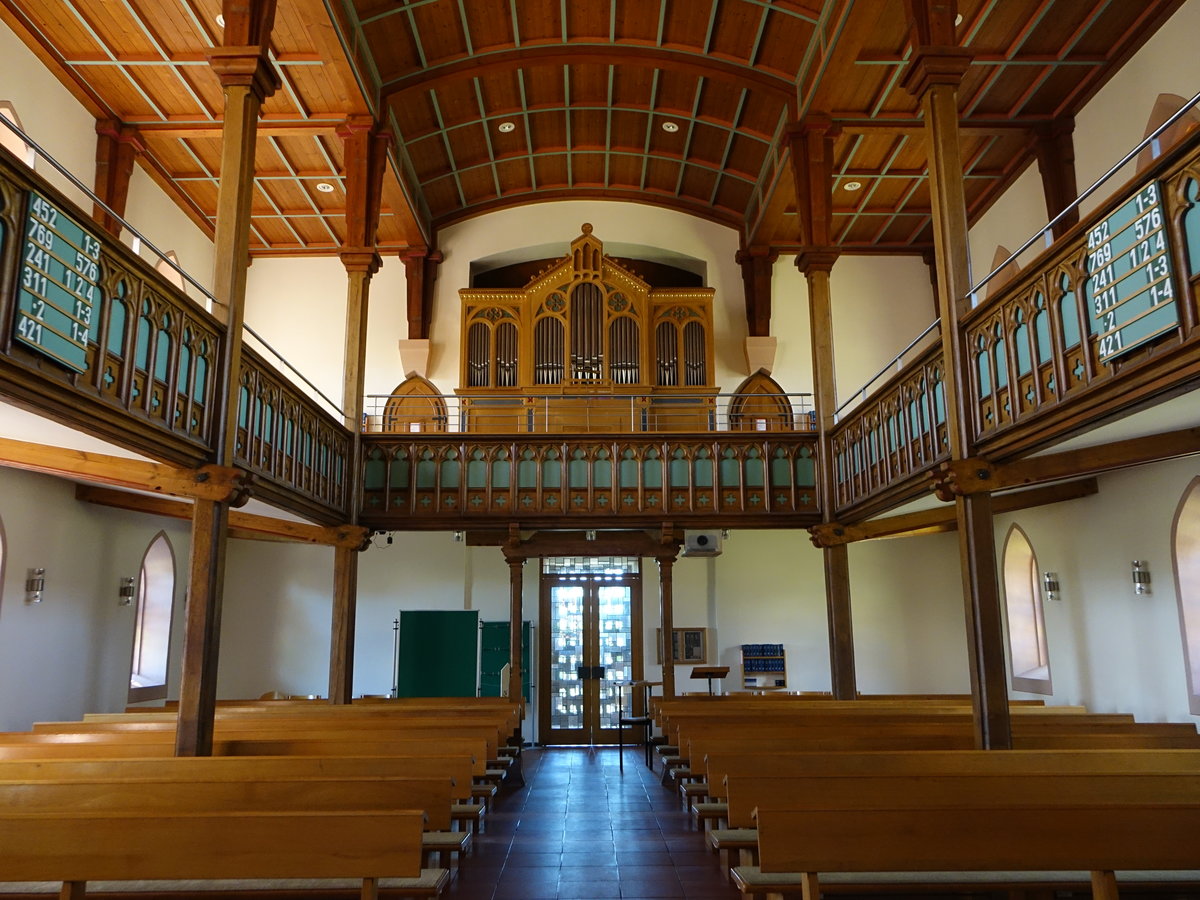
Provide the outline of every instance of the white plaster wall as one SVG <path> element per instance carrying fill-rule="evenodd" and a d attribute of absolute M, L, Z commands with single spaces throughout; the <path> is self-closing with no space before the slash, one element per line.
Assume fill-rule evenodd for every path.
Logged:
<path fill-rule="evenodd" d="M 1188 484 L 1200 471 L 1194 458 L 1101 475 L 1098 495 L 996 517 L 997 554 L 1001 554 L 1009 526 L 1015 522 L 1026 532 L 1041 569 L 1058 572 L 1063 589 L 1061 602 L 1044 604 L 1055 703 L 1081 703 L 1098 712 L 1131 712 L 1142 721 L 1198 721 L 1189 713 L 1182 639 L 1173 572 L 1171 530 L 1176 508 Z M 1131 560 L 1148 560 L 1152 577 L 1152 595 L 1139 597 L 1132 592 Z"/>
<path fill-rule="evenodd" d="M 26 133 L 39 145 L 88 187 L 93 186 L 95 169 L 95 119 L 17 37 L 5 24 L 0 23 L 0 58 L 5 62 L 0 68 L 0 99 L 12 101 Z M 90 201 L 83 203 L 83 195 L 47 163 L 39 160 L 35 166 L 37 172 L 90 212 Z"/>
<path fill-rule="evenodd" d="M 135 166 L 131 179 L 124 218 L 153 244 L 165 253 L 174 249 L 180 265 L 189 275 L 208 290 L 212 290 L 215 253 L 211 238 L 195 224 L 171 198 L 167 196 L 141 168 Z M 204 302 L 201 293 L 185 282 L 184 291 L 199 302 Z M 152 266 L 158 262 L 157 256 L 147 249 L 143 249 L 142 255 Z"/>
<path fill-rule="evenodd" d="M 785 391 L 811 394 L 814 389 L 807 286 L 803 275 L 796 269 L 793 255 L 780 257 L 773 266 L 771 287 L 772 309 L 770 332 L 777 341 L 776 359 L 772 377 Z"/>
<path fill-rule="evenodd" d="M 550 243 L 560 244 L 564 256 L 584 221 L 594 225 L 594 235 L 602 241 L 659 247 L 702 260 L 707 264 L 706 285 L 716 289 L 714 324 L 718 339 L 715 350 L 717 383 L 725 391 L 733 391 L 746 376 L 743 345 L 746 332 L 741 274 L 733 259 L 738 247 L 735 231 L 688 215 L 650 206 L 613 202 L 564 201 L 499 211 L 448 227 L 439 236 L 439 246 L 445 255 L 436 283 L 429 378 L 446 394 L 458 386 L 459 334 L 461 317 L 458 290 L 470 284 L 470 262 L 500 252 Z"/>
<path fill-rule="evenodd" d="M 1097 94 L 1076 118 L 1075 142 L 1077 179 L 1080 190 L 1086 189 L 1142 140 L 1155 101 L 1160 93 L 1174 93 L 1188 100 L 1200 90 L 1200 54 L 1196 53 L 1195 36 L 1200 30 L 1200 3 L 1184 3 L 1172 17 Z M 1112 181 L 1112 190 L 1102 189 L 1080 206 L 1085 216 L 1133 174 L 1133 166 L 1128 166 Z"/>
<path fill-rule="evenodd" d="M 347 280 L 344 267 L 338 258 L 257 258 L 248 271 L 245 322 L 279 354 L 263 351 L 271 364 L 285 373 L 307 393 L 316 396 L 278 361 L 279 356 L 291 363 L 314 385 L 340 407 L 342 398 Z M 258 342 L 247 335 L 247 344 L 263 350 Z"/>
<path fill-rule="evenodd" d="M 991 271 L 997 248 L 1002 245 L 1010 252 L 1015 252 L 1033 235 L 1046 226 L 1049 219 L 1046 208 L 1040 173 L 1036 164 L 1031 164 L 1012 186 L 980 219 L 970 230 L 969 237 L 972 286 L 978 286 Z M 1023 268 L 1046 248 L 1040 239 L 1016 261 Z M 980 288 L 979 303 L 986 299 L 986 288 Z"/>
<path fill-rule="evenodd" d="M 740 648 L 743 643 L 784 643 L 789 690 L 828 691 L 830 687 L 827 622 L 821 552 L 812 546 L 805 531 L 782 530 L 774 531 L 735 531 L 724 545 L 724 553 L 715 560 L 719 658 L 711 662 L 731 667 L 726 689 L 740 689 L 741 661 Z"/>
<path fill-rule="evenodd" d="M 857 685 L 862 693 L 965 693 L 970 691 L 966 633 L 956 534 L 944 534 L 851 544 L 849 556 Z"/>
<path fill-rule="evenodd" d="M 34 721 L 77 719 L 87 712 L 122 710 L 128 693 L 135 607 L 116 603 L 120 576 L 137 575 L 146 548 L 160 530 L 165 530 L 173 545 L 177 562 L 176 623 L 180 623 L 188 541 L 186 524 L 76 502 L 73 483 L 41 475 L 0 468 L 0 515 L 6 539 L 0 595 L 0 730 L 28 730 Z M 24 603 L 24 585 L 28 568 L 45 567 L 46 591 L 41 604 Z M 178 662 L 170 666 L 169 689 L 177 690 Z M 172 656 L 178 659 L 178 641 L 172 641 Z"/>

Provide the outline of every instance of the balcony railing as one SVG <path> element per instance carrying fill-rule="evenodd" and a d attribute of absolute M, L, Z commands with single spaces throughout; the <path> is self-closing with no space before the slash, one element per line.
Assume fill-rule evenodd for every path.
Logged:
<path fill-rule="evenodd" d="M 634 436 L 500 439 L 453 435 L 364 435 L 363 523 L 377 527 L 467 527 L 487 520 L 533 524 L 627 524 L 677 521 L 701 525 L 737 522 L 743 527 L 805 525 L 819 521 L 815 480 L 816 436 L 810 433 L 776 433 L 768 435 L 681 435 L 673 438 Z"/>
<path fill-rule="evenodd" d="M 969 415 L 977 452 L 998 462 L 1047 445 L 1200 382 L 1196 299 L 1200 270 L 1200 137 L 1197 131 L 1132 180 L 1059 241 L 1053 243 L 1012 280 L 965 315 L 961 323 L 966 359 Z M 887 508 L 924 490 L 926 472 L 948 456 L 942 351 L 939 343 L 909 362 L 841 419 L 830 442 L 837 474 L 837 515 L 850 518 Z M 1108 174 L 1115 173 L 1159 136 L 1157 131 Z M 1021 249 L 1034 247 L 1043 231 Z"/>
<path fill-rule="evenodd" d="M 45 159 L 66 181 L 71 198 L 6 150 L 0 150 L 0 383 L 7 394 L 38 404 L 74 426 L 151 456 L 185 466 L 208 461 L 213 446 L 216 375 L 226 333 L 225 325 L 207 309 L 215 301 L 200 284 L 177 269 L 188 290 L 176 285 L 139 254 L 155 248 L 2 116 L 0 125 L 17 131 L 35 159 Z M 345 486 L 352 445 L 350 432 L 321 403 L 280 373 L 250 346 L 246 348 L 238 377 L 239 429 L 234 461 L 260 476 L 259 493 L 286 507 L 324 521 L 344 521 L 348 508 Z M 93 203 L 118 222 L 129 243 L 99 227 L 72 197 Z"/>
<path fill-rule="evenodd" d="M 697 394 L 677 393 L 648 395 L 585 393 L 506 394 L 465 392 L 454 395 L 368 395 L 364 409 L 364 431 L 368 433 L 488 433 L 511 434 L 585 433 L 664 433 L 728 431 L 815 431 L 811 393 L 764 394 Z"/>

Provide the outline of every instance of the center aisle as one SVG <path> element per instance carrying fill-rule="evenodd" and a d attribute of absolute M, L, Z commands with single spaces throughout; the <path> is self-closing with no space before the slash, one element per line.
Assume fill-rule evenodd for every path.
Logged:
<path fill-rule="evenodd" d="M 694 828 L 677 795 L 660 784 L 659 776 L 645 768 L 639 748 L 626 752 L 624 773 L 619 770 L 616 748 L 562 748 L 528 749 L 522 753 L 526 788 L 502 791 L 467 857 L 444 897 L 459 900 L 608 900 L 612 898 L 691 898 L 698 900 L 734 900 L 741 896 L 724 874 L 718 856 L 708 851 L 702 834 Z"/>

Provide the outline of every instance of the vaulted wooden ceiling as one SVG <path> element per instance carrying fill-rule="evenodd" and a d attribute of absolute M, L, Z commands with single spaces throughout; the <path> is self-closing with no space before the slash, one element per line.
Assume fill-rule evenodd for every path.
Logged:
<path fill-rule="evenodd" d="M 830 115 L 836 128 L 833 237 L 846 252 L 922 252 L 931 244 L 924 141 L 917 103 L 899 83 L 913 49 L 904 0 L 327 0 L 279 0 L 271 51 L 284 87 L 266 102 L 259 134 L 252 245 L 257 254 L 335 254 L 345 237 L 345 156 L 341 128 L 349 117 L 376 117 L 394 134 L 378 241 L 384 249 L 432 246 L 440 227 L 489 210 L 554 199 L 623 199 L 670 207 L 737 228 L 745 245 L 795 248 L 799 233 L 786 135 L 788 125 L 814 112 Z M 143 165 L 203 228 L 212 231 L 219 175 L 221 92 L 205 56 L 221 39 L 221 0 L 0 0 L 0 15 L 96 116 L 137 127 Z M 1074 113 L 1184 0 L 959 0 L 958 41 L 974 55 L 960 94 L 969 213 L 979 215 L 1032 160 L 1037 131 Z"/>

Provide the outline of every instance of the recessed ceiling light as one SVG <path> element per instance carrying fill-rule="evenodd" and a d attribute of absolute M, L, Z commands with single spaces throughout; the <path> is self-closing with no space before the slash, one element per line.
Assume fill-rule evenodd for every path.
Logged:
<path fill-rule="evenodd" d="M 858 191 L 863 187 L 862 183 L 858 181 L 849 181 L 843 184 L 843 189 L 850 192 Z"/>
<path fill-rule="evenodd" d="M 514 131 L 516 126 L 513 122 L 509 121 L 499 123 L 498 128 L 499 133 L 510 133 Z"/>
<path fill-rule="evenodd" d="M 225 19 L 222 13 L 216 16 L 216 22 L 219 27 L 225 27 Z"/>
<path fill-rule="evenodd" d="M 327 182 L 318 182 L 316 185 L 317 190 L 324 193 L 332 193 L 335 189 L 334 185 Z"/>
<path fill-rule="evenodd" d="M 674 133 L 679 130 L 679 126 L 676 122 L 670 121 L 664 121 L 661 126 L 664 131 L 668 133 Z"/>

